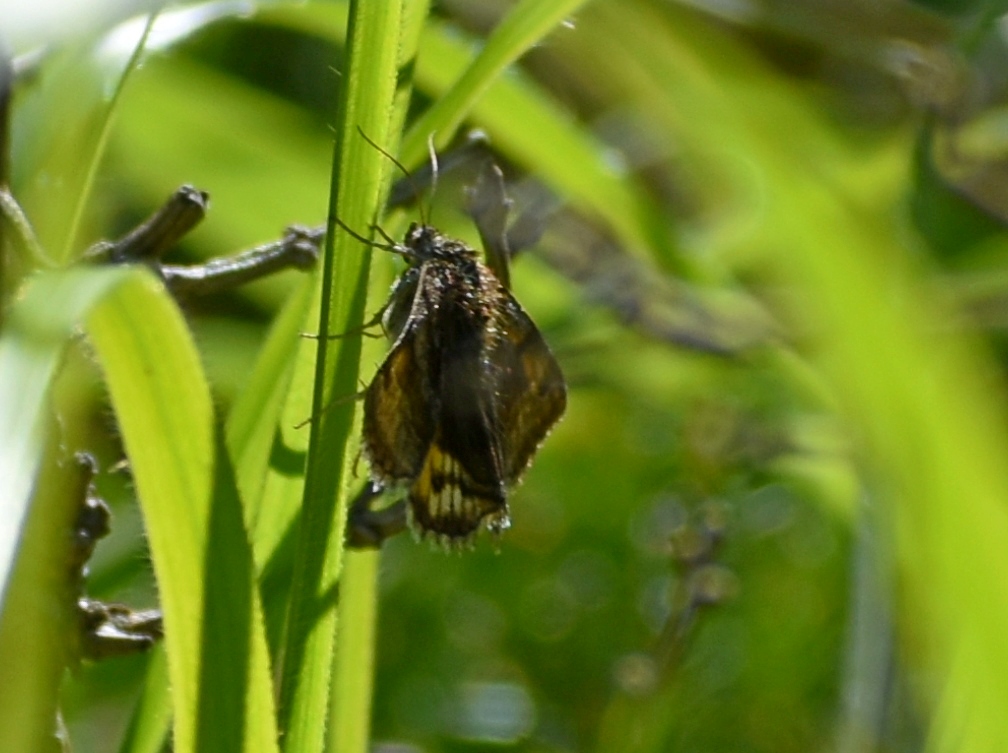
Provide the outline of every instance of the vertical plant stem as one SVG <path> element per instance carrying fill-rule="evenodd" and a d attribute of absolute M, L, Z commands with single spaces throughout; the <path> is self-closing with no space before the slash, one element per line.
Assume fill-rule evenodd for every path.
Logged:
<path fill-rule="evenodd" d="M 377 587 L 379 550 L 349 551 L 341 581 L 341 616 L 338 629 L 338 656 L 335 668 L 331 726 L 327 749 L 341 753 L 364 753 L 368 750 L 373 682 L 375 626 L 377 611 Z"/>
<path fill-rule="evenodd" d="M 328 738 L 328 750 L 340 753 L 366 753 L 369 749 L 374 663 L 374 649 L 378 600 L 377 584 L 378 580 L 379 551 L 349 552 L 345 568 L 340 577 L 340 613 L 333 669 L 334 677 L 330 701 L 331 721 Z M 396 90 L 393 104 L 389 144 L 398 143 L 412 91 L 412 74 L 416 52 L 429 9 L 429 0 L 404 0 L 403 4 Z M 383 275 L 376 275 L 372 281 L 372 290 L 387 290 L 388 281 Z M 385 347 L 385 343 L 371 341 L 366 356 L 380 358 L 376 350 Z"/>
<path fill-rule="evenodd" d="M 330 341 L 327 335 L 351 330 L 363 323 L 370 261 L 370 251 L 345 233 L 336 234 L 336 216 L 352 227 L 367 228 L 376 220 L 387 188 L 387 161 L 357 133 L 359 129 L 388 149 L 396 94 L 402 18 L 402 1 L 350 3 L 345 66 L 341 78 L 327 231 L 322 276 L 322 298 L 313 405 L 301 522 L 294 568 L 282 673 L 280 718 L 284 750 L 293 753 L 322 751 L 325 739 L 335 638 L 337 586 L 341 569 L 348 479 L 353 457 L 348 448 L 354 429 L 355 403 L 334 401 L 357 391 L 361 343 L 357 336 Z"/>

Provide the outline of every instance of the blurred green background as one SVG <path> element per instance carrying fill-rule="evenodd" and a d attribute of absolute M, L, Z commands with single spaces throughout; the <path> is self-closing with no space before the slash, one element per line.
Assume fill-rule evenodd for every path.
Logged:
<path fill-rule="evenodd" d="M 1003 376 L 1008 309 L 1006 44 L 1002 2 L 842 2 L 838 0 L 596 0 L 583 7 L 484 94 L 466 124 L 484 129 L 519 202 L 552 206 L 541 242 L 515 260 L 513 289 L 552 347 L 569 378 L 569 408 L 512 500 L 513 526 L 496 545 L 482 539 L 472 553 L 443 554 L 402 535 L 382 547 L 372 749 L 382 753 L 481 751 L 837 751 L 1004 750 L 1008 620 Z M 342 4 L 218 2 L 165 10 L 112 118 L 107 145 L 76 241 L 66 237 L 110 88 L 136 41 L 142 20 L 62 39 L 17 92 L 13 115 L 11 185 L 53 259 L 69 259 L 97 239 L 119 237 L 186 182 L 211 193 L 211 212 L 169 260 L 192 263 L 277 238 L 288 224 L 324 221 L 344 13 Z M 72 350 L 58 384 L 70 443 L 100 458 L 100 490 L 114 506 L 114 529 L 94 557 L 87 587 L 93 596 L 145 606 L 157 599 L 129 477 L 112 469 L 123 456 L 98 373 L 85 346 Z M 289 272 L 185 307 L 222 413 L 244 387 L 272 318 L 304 275 Z M 66 680 L 62 707 L 76 752 L 116 750 L 143 683 L 145 656 L 83 666 Z M 506 2 L 437 2 L 421 43 L 408 125 L 440 94 L 511 6 Z M 477 243 L 463 209 L 464 175 L 444 178 L 433 205 L 433 223 Z M 2 283 L 8 300 L 31 269 L 14 258 Z M 377 295 L 395 270 L 392 260 L 376 260 Z M 719 542 L 697 558 L 697 539 L 714 531 Z M 366 352 L 363 375 L 382 357 L 380 346 Z M 691 612 L 683 594 L 711 602 Z"/>

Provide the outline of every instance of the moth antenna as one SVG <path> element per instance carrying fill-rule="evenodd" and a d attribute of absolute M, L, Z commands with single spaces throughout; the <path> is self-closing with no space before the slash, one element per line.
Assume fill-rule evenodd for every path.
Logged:
<path fill-rule="evenodd" d="M 430 211 L 424 211 L 423 205 L 419 198 L 422 194 L 422 190 L 417 183 L 414 175 L 395 157 L 369 137 L 358 124 L 357 129 L 364 140 L 368 143 L 397 167 L 403 174 L 412 186 L 414 192 L 418 199 L 418 203 L 422 225 L 429 225 Z M 431 155 L 431 162 L 433 173 L 431 188 L 431 197 L 433 197 L 437 179 L 437 163 L 436 156 L 433 150 L 433 132 L 428 140 L 428 149 Z M 382 235 L 387 238 L 383 230 Z"/>
<path fill-rule="evenodd" d="M 371 226 L 372 229 L 382 236 L 383 239 L 389 244 L 398 247 L 398 243 L 379 225 L 376 223 Z"/>
<path fill-rule="evenodd" d="M 338 218 L 334 218 L 336 224 L 351 236 L 360 242 L 370 247 L 381 249 L 401 256 L 405 256 L 409 253 L 395 242 L 382 230 L 376 226 L 371 226 L 376 228 L 388 243 L 379 243 L 368 238 L 360 234 L 354 230 L 347 224 Z"/>
<path fill-rule="evenodd" d="M 362 128 L 358 125 L 357 130 L 365 141 L 396 166 L 411 183 L 418 197 L 421 192 L 419 187 L 415 182 L 415 178 L 399 160 L 378 144 L 365 133 Z"/>
<path fill-rule="evenodd" d="M 413 177 L 401 162 L 367 135 L 358 124 L 357 130 L 367 143 L 384 156 L 398 168 L 409 180 Z"/>
<path fill-rule="evenodd" d="M 421 219 L 424 225 L 429 225 L 431 215 L 433 206 L 433 202 L 437 187 L 439 168 L 438 160 L 434 142 L 435 133 L 431 132 L 428 137 L 427 144 L 429 159 L 431 167 L 431 181 L 430 192 L 428 198 L 428 207 L 425 218 L 422 206 L 420 207 Z"/>

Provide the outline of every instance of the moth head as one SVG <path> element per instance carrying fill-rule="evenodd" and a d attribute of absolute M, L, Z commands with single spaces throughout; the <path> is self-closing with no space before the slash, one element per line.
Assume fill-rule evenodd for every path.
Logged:
<path fill-rule="evenodd" d="M 447 237 L 431 225 L 413 222 L 405 234 L 403 245 L 414 262 L 419 263 L 435 259 L 457 259 L 461 257 L 475 258 L 476 252 L 465 244 Z"/>
<path fill-rule="evenodd" d="M 413 254 L 420 261 L 434 258 L 438 255 L 437 251 L 438 247 L 443 241 L 443 236 L 432 226 L 425 224 L 414 222 L 409 227 L 404 238 L 404 244 Z"/>

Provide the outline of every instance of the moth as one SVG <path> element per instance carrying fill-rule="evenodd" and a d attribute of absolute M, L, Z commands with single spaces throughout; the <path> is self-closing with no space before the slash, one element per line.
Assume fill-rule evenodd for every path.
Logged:
<path fill-rule="evenodd" d="M 362 451 L 369 464 L 373 491 L 404 488 L 407 519 L 414 533 L 448 546 L 469 541 L 483 527 L 497 534 L 510 526 L 508 491 L 520 481 L 540 444 L 566 408 L 566 386 L 560 367 L 535 325 L 499 277 L 470 246 L 444 235 L 430 224 L 412 224 L 401 242 L 382 246 L 404 258 L 409 266 L 394 284 L 381 322 L 394 343 L 364 393 Z"/>

